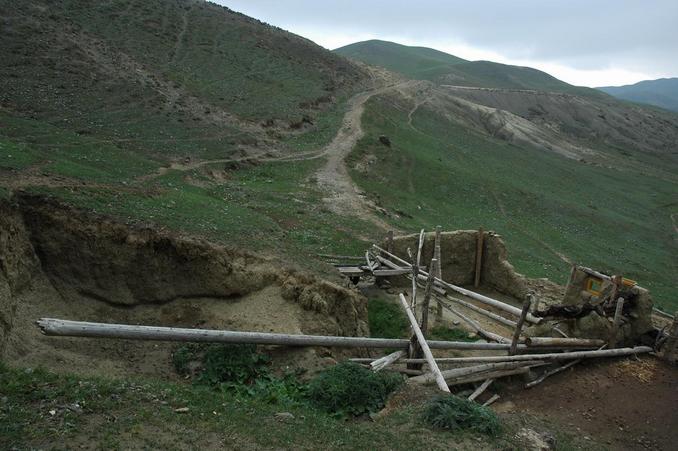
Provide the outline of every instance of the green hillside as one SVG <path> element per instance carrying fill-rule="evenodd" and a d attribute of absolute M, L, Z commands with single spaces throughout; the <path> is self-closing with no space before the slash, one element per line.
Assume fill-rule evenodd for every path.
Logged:
<path fill-rule="evenodd" d="M 548 277 L 561 284 L 566 281 L 570 268 L 567 259 L 638 280 L 651 289 L 658 304 L 667 309 L 676 309 L 675 282 L 678 272 L 678 242 L 675 238 L 670 214 L 678 213 L 676 201 L 678 178 L 667 179 L 660 170 L 628 170 L 583 164 L 546 152 L 512 145 L 480 135 L 448 120 L 438 111 L 420 106 L 412 116 L 411 126 L 407 126 L 409 102 L 393 95 L 369 101 L 363 123 L 367 133 L 352 155 L 352 175 L 360 187 L 383 206 L 392 210 L 394 225 L 410 231 L 440 223 L 445 230 L 487 228 L 495 230 L 505 237 L 512 261 L 519 271 L 534 277 Z M 380 144 L 378 138 L 382 135 L 389 136 L 391 148 Z M 356 162 L 376 160 L 366 171 Z"/>
<path fill-rule="evenodd" d="M 508 65 L 487 61 L 469 61 L 433 49 L 422 47 L 412 47 L 385 41 L 371 40 L 352 44 L 333 50 L 338 54 L 370 64 L 380 66 L 414 79 L 428 80 L 438 84 L 448 84 L 461 86 L 551 91 L 598 97 L 603 97 L 600 93 L 592 89 L 569 85 L 544 72 L 532 68 Z"/>
<path fill-rule="evenodd" d="M 315 128 L 317 119 L 361 86 L 365 74 L 354 65 L 309 41 L 211 3 L 191 0 L 171 0 L 93 2 L 81 0 L 54 2 L 34 0 L 25 2 L 0 1 L 0 14 L 3 18 L 0 75 L 3 85 L 0 95 L 0 104 L 6 113 L 45 122 L 52 126 L 160 158 L 181 156 L 222 157 L 253 149 L 265 149 L 287 137 L 295 137 Z"/>
<path fill-rule="evenodd" d="M 678 112 L 678 78 L 665 78 L 654 80 L 646 80 L 631 85 L 602 87 L 596 88 L 601 91 L 618 98 L 624 100 L 652 105 Z"/>

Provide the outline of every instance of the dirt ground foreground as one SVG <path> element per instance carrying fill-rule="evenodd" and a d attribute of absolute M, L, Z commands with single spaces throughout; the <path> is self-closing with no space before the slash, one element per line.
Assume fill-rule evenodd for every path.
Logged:
<path fill-rule="evenodd" d="M 20 196 L 0 206 L 0 352 L 5 360 L 19 366 L 42 365 L 50 369 L 119 376 L 134 374 L 162 376 L 172 373 L 170 366 L 172 344 L 130 341 L 48 337 L 42 335 L 33 322 L 40 317 L 48 317 L 101 322 L 303 334 L 368 336 L 366 299 L 356 292 L 306 274 L 283 267 L 279 262 L 233 250 L 202 241 L 150 229 L 134 228 L 99 217 L 95 217 L 40 197 Z M 273 354 L 304 367 L 315 367 L 324 361 L 309 350 L 280 350 Z"/>

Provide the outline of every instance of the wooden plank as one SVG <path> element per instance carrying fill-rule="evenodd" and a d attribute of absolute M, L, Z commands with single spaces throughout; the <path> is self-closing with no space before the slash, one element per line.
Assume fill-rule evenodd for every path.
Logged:
<path fill-rule="evenodd" d="M 436 363 L 426 340 L 403 294 L 400 294 L 399 298 L 402 306 L 405 310 L 413 330 L 416 335 L 427 362 L 434 376 L 439 389 L 444 392 L 450 392 L 449 388 L 446 383 Z"/>
<path fill-rule="evenodd" d="M 509 355 L 513 355 L 516 353 L 518 341 L 521 333 L 523 325 L 527 317 L 530 307 L 532 303 L 532 296 L 533 295 L 529 294 L 523 305 L 522 311 L 516 326 L 512 339 L 511 346 L 509 351 Z"/>
<path fill-rule="evenodd" d="M 509 343 L 508 339 L 492 332 L 483 329 L 481 325 L 476 321 L 462 314 L 445 303 L 443 302 L 443 307 L 461 319 L 467 324 L 480 336 L 484 338 L 489 341 L 494 341 L 500 343 Z"/>
<path fill-rule="evenodd" d="M 496 394 L 495 394 L 483 404 L 484 407 L 488 407 L 489 406 L 495 402 L 500 398 L 500 395 Z"/>
<path fill-rule="evenodd" d="M 475 312 L 483 315 L 494 320 L 503 324 L 511 328 L 516 328 L 517 322 L 513 321 L 482 308 L 470 303 L 457 298 L 455 298 L 449 295 L 445 295 L 447 299 L 458 304 Z"/>
<path fill-rule="evenodd" d="M 317 256 L 330 259 L 354 260 L 363 260 L 363 257 L 357 256 L 334 255 L 331 254 L 316 254 Z"/>
<path fill-rule="evenodd" d="M 475 273 L 474 278 L 474 287 L 479 287 L 481 275 L 482 267 L 483 250 L 484 238 L 484 231 L 482 227 L 480 227 L 477 234 L 476 243 Z"/>
<path fill-rule="evenodd" d="M 457 380 L 472 375 L 478 375 L 484 373 L 502 370 L 511 370 L 516 368 L 528 366 L 531 364 L 543 363 L 534 355 L 532 360 L 527 362 L 506 362 L 488 363 L 467 367 L 450 369 L 441 372 L 440 375 L 446 380 Z M 409 383 L 430 384 L 437 381 L 438 375 L 431 372 L 409 379 Z"/>

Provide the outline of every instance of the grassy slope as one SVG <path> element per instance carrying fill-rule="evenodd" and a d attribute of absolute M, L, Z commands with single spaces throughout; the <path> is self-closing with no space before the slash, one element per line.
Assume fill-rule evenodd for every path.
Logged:
<path fill-rule="evenodd" d="M 15 3 L 0 2 L 0 14 L 3 18 L 0 77 L 3 82 L 0 103 L 4 111 L 16 116 L 38 119 L 51 125 L 110 142 L 130 150 L 159 158 L 191 155 L 195 157 L 223 157 L 237 153 L 239 146 L 258 147 L 262 138 L 278 139 L 290 133 L 289 127 L 306 117 L 313 122 L 359 87 L 365 74 L 346 61 L 304 39 L 210 3 L 187 0 L 116 0 L 109 2 L 92 2 L 77 0 L 49 3 L 39 0 Z M 277 130 L 245 131 L 238 122 L 219 120 L 223 112 L 256 124 L 273 121 Z M 21 136 L 29 141 L 33 136 Z"/>
<path fill-rule="evenodd" d="M 412 47 L 385 41 L 371 40 L 348 45 L 335 50 L 339 54 L 370 64 L 381 66 L 414 79 L 421 79 L 443 84 L 494 88 L 527 89 L 560 92 L 596 97 L 605 97 L 605 95 L 593 89 L 569 85 L 544 72 L 532 68 L 508 65 L 487 61 L 468 61 L 433 49 L 422 47 Z"/>
<path fill-rule="evenodd" d="M 395 103 L 393 99 L 373 98 L 368 105 L 364 119 L 366 135 L 352 155 L 354 161 L 369 153 L 379 157 L 368 173 L 352 172 L 355 181 L 385 207 L 402 211 L 413 218 L 402 216 L 395 224 L 404 229 L 431 228 L 438 224 L 447 229 L 476 228 L 480 226 L 495 230 L 506 238 L 511 260 L 521 272 L 534 277 L 547 277 L 564 284 L 570 267 L 558 257 L 557 251 L 577 262 L 630 277 L 651 289 L 659 305 L 669 310 L 678 307 L 675 291 L 678 263 L 675 258 L 678 248 L 669 214 L 678 212 L 678 206 L 675 202 L 676 182 L 666 181 L 652 174 L 617 170 L 583 164 L 548 153 L 520 148 L 478 136 L 424 108 L 419 108 L 413 118 L 413 127 L 406 127 L 409 106 Z M 390 149 L 380 144 L 377 137 L 382 134 L 388 135 L 394 146 Z"/>

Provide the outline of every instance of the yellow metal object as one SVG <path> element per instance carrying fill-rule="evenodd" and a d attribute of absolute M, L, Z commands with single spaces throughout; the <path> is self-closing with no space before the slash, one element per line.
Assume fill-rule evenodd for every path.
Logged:
<path fill-rule="evenodd" d="M 602 280 L 596 278 L 590 277 L 589 277 L 586 282 L 586 290 L 590 293 L 595 296 L 599 296 L 601 294 L 602 284 Z"/>

